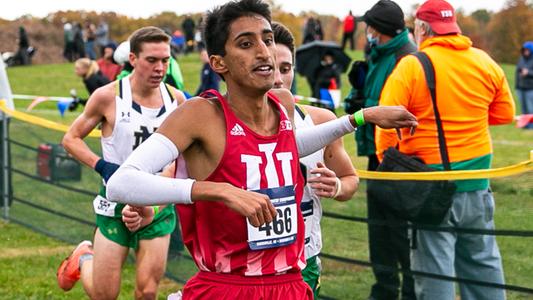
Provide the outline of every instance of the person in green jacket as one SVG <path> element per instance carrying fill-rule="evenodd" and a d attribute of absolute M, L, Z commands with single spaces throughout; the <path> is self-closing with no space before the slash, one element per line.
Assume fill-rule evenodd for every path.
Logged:
<path fill-rule="evenodd" d="M 366 74 L 358 76 L 364 76 L 364 84 L 357 89 L 352 89 L 351 96 L 358 94 L 364 108 L 378 105 L 381 92 L 386 80 L 399 60 L 405 55 L 416 51 L 416 46 L 409 40 L 408 31 L 405 26 L 404 15 L 401 9 L 395 2 L 388 0 L 380 0 L 368 11 L 364 14 L 363 19 L 367 25 L 366 32 L 368 45 Z M 409 242 L 406 228 L 398 228 L 398 226 L 383 226 L 368 224 L 370 262 L 372 263 L 376 282 L 372 287 L 370 298 L 379 300 L 398 299 L 400 284 L 399 274 L 376 266 L 381 265 L 395 269 L 399 267 L 406 269 L 410 269 L 409 250 Z M 366 124 L 357 129 L 355 134 L 358 156 L 368 156 L 368 170 L 375 171 L 379 163 L 376 154 L 375 137 L 375 126 L 371 124 Z M 402 221 L 396 219 L 392 213 L 379 205 L 367 192 L 368 217 L 370 221 L 387 222 L 397 224 Z M 415 299 L 413 280 L 411 276 L 403 276 L 400 299 Z M 350 95 L 346 101 L 350 101 Z"/>

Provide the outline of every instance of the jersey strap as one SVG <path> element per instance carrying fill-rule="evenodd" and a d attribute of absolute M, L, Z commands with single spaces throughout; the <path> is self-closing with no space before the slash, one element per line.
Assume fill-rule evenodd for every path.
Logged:
<path fill-rule="evenodd" d="M 175 97 L 175 95 L 170 91 L 172 90 L 170 85 L 165 83 L 165 86 L 166 90 L 168 93 L 170 97 L 171 101 L 172 102 L 176 100 Z"/>
<path fill-rule="evenodd" d="M 300 115 L 301 119 L 304 120 L 307 114 L 307 111 L 299 104 L 295 104 L 295 108 L 296 112 Z"/>

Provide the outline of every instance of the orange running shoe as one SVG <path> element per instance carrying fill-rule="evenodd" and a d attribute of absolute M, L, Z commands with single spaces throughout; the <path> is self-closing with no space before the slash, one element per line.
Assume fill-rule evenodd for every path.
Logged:
<path fill-rule="evenodd" d="M 62 262 L 57 271 L 57 279 L 59 287 L 65 291 L 71 290 L 75 284 L 80 278 L 81 273 L 79 263 L 80 256 L 87 254 L 93 254 L 92 245 L 91 241 L 86 241 L 81 242 L 66 259 Z"/>

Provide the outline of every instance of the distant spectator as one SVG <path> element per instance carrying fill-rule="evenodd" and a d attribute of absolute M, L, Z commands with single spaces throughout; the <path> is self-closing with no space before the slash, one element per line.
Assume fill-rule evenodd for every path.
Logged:
<path fill-rule="evenodd" d="M 74 48 L 75 50 L 74 41 L 74 34 L 72 26 L 72 24 L 68 22 L 64 24 L 64 48 L 63 55 L 69 62 L 73 62 L 74 60 Z"/>
<path fill-rule="evenodd" d="M 185 37 L 181 31 L 180 30 L 176 30 L 172 35 L 170 44 L 173 56 L 176 55 L 183 54 L 185 51 L 186 42 Z"/>
<path fill-rule="evenodd" d="M 322 40 L 324 39 L 324 35 L 322 27 L 321 22 L 318 18 L 317 20 L 316 18 L 314 31 L 315 33 L 315 40 Z"/>
<path fill-rule="evenodd" d="M 528 41 L 523 44 L 521 51 L 521 55 L 518 62 L 516 66 L 516 93 L 519 99 L 520 99 L 522 115 L 533 114 L 533 45 L 533 41 Z M 533 123 L 530 123 L 523 128 L 533 129 Z"/>
<path fill-rule="evenodd" d="M 182 23 L 182 28 L 185 34 L 186 46 L 186 53 L 192 52 L 194 49 L 194 43 L 195 27 L 195 23 L 193 19 L 188 15 L 184 20 Z"/>
<path fill-rule="evenodd" d="M 114 62 L 113 55 L 116 48 L 116 43 L 110 43 L 104 47 L 104 53 L 101 58 L 96 61 L 102 74 L 107 77 L 110 81 L 114 81 L 117 77 L 117 76 L 121 71 L 122 67 Z"/>
<path fill-rule="evenodd" d="M 92 60 L 96 60 L 96 53 L 94 49 L 95 45 L 96 33 L 96 28 L 95 24 L 91 22 L 87 22 L 85 26 L 85 52 L 88 58 Z"/>
<path fill-rule="evenodd" d="M 195 43 L 198 51 L 201 51 L 205 45 L 203 45 L 203 41 L 201 29 L 202 27 L 203 18 L 201 16 L 197 24 L 195 33 L 194 38 Z"/>
<path fill-rule="evenodd" d="M 98 64 L 94 61 L 87 58 L 79 58 L 75 63 L 75 71 L 76 75 L 82 78 L 85 85 L 90 95 L 98 88 L 105 85 L 111 81 L 101 73 L 99 69 Z"/>
<path fill-rule="evenodd" d="M 15 61 L 16 61 L 22 65 L 26 65 L 31 64 L 30 57 L 28 52 L 29 46 L 29 40 L 25 29 L 22 25 L 21 27 L 20 25 L 19 30 L 18 45 L 19 47 L 17 52 L 15 56 Z"/>
<path fill-rule="evenodd" d="M 351 50 L 355 50 L 355 46 L 354 35 L 356 27 L 356 21 L 353 15 L 351 9 L 348 14 L 345 18 L 343 22 L 343 30 L 342 49 L 344 50 L 347 40 L 351 41 L 350 42 L 350 48 Z"/>
<path fill-rule="evenodd" d="M 340 78 L 340 71 L 334 61 L 333 57 L 330 53 L 326 53 L 322 58 L 321 65 L 317 70 L 314 77 L 315 81 L 314 80 L 313 93 L 313 97 L 320 99 L 320 89 L 329 89 L 334 84 L 336 88 L 340 88 L 341 83 Z"/>
<path fill-rule="evenodd" d="M 75 59 L 81 58 L 85 57 L 85 45 L 83 37 L 83 29 L 80 23 L 75 22 L 73 28 L 73 32 L 74 38 L 73 43 L 74 41 L 74 55 Z"/>
<path fill-rule="evenodd" d="M 219 90 L 219 84 L 220 78 L 218 74 L 211 69 L 209 62 L 209 57 L 205 48 L 206 47 L 201 47 L 200 54 L 200 58 L 203 63 L 203 66 L 201 72 L 201 82 L 195 94 L 198 95 L 205 91 L 210 89 Z"/>
<path fill-rule="evenodd" d="M 313 17 L 309 17 L 306 22 L 304 26 L 303 35 L 303 44 L 311 42 L 315 40 L 316 38 L 315 32 L 316 26 L 316 21 Z"/>
<path fill-rule="evenodd" d="M 105 47 L 109 44 L 109 29 L 108 25 L 105 21 L 105 20 L 101 19 L 99 24 L 96 30 L 96 44 L 99 49 L 99 52 L 100 56 L 103 56 Z"/>

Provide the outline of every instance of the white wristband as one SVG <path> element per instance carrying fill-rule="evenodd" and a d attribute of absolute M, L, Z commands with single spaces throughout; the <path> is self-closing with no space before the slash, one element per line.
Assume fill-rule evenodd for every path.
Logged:
<path fill-rule="evenodd" d="M 337 177 L 335 177 L 336 181 L 335 187 L 336 189 L 336 191 L 333 197 L 331 198 L 335 199 L 341 192 L 342 188 L 342 184 L 341 180 Z"/>

